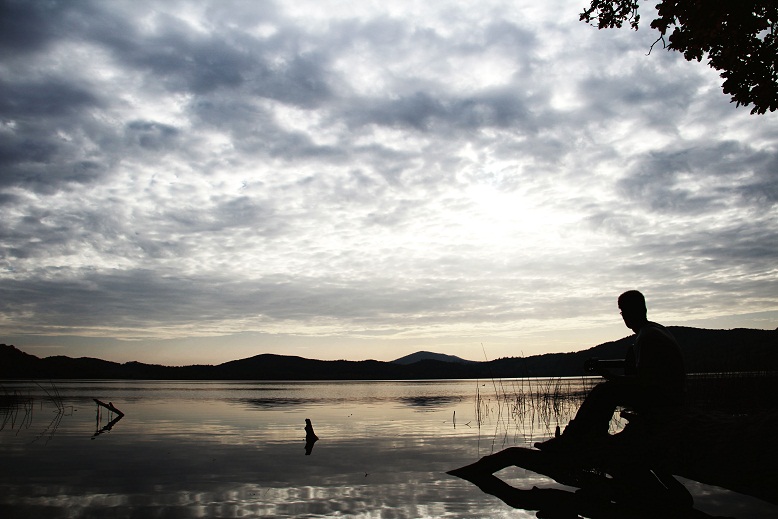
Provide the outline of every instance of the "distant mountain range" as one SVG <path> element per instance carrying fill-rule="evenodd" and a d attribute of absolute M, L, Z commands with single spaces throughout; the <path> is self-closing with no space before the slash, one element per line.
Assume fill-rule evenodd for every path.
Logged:
<path fill-rule="evenodd" d="M 481 362 L 467 361 L 458 357 L 422 351 L 390 362 L 370 360 L 360 361 L 322 361 L 293 356 L 265 354 L 215 365 L 197 365 L 176 367 L 146 364 L 137 362 L 118 363 L 92 358 L 73 358 L 62 356 L 39 358 L 8 345 L 0 344 L 0 379 L 147 379 L 193 380 L 200 379 L 225 380 L 391 380 L 465 378 L 494 378 L 580 376 L 584 374 L 583 363 L 588 357 L 621 358 L 632 340 L 631 336 L 576 352 L 547 354 L 528 357 L 510 357 Z M 683 348 L 687 372 L 778 372 L 778 330 L 735 329 L 731 330 L 714 330 L 684 327 L 669 327 Z"/>
<path fill-rule="evenodd" d="M 420 351 L 400 358 L 393 361 L 392 362 L 396 364 L 405 365 L 413 364 L 423 360 L 434 360 L 438 361 L 463 364 L 467 364 L 475 362 L 463 359 L 459 357 L 450 355 L 435 353 L 427 351 Z"/>

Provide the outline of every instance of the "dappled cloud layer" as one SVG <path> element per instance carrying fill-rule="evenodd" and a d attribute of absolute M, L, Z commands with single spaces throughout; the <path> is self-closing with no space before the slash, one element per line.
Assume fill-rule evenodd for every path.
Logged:
<path fill-rule="evenodd" d="M 585 2 L 389 2 L 138 2 L 5 2 L 0 40 L 0 335 L 33 353 L 101 356 L 115 360 L 220 362 L 263 351 L 322 358 L 393 359 L 425 345 L 467 358 L 493 357 L 583 348 L 628 333 L 619 322 L 614 300 L 620 291 L 637 287 L 646 293 L 652 317 L 673 324 L 775 328 L 777 315 L 778 115 L 754 116 L 728 102 L 715 71 L 656 47 L 647 55 L 656 37 L 650 30 L 599 31 L 577 20 Z M 218 353 L 206 345 L 219 338 Z"/>

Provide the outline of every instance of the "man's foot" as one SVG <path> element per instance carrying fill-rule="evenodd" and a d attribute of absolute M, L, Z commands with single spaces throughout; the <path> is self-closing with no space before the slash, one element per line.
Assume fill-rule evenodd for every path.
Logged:
<path fill-rule="evenodd" d="M 542 442 L 537 442 L 533 445 L 538 449 L 545 452 L 560 452 L 583 451 L 589 451 L 593 449 L 598 449 L 604 446 L 607 440 L 607 435 L 605 436 L 591 432 L 583 432 L 577 429 L 573 430 L 568 426 L 562 435 L 557 434 L 556 436 Z"/>
<path fill-rule="evenodd" d="M 540 450 L 550 452 L 554 452 L 564 450 L 569 447 L 571 443 L 571 438 L 575 435 L 570 432 L 574 431 L 573 426 L 573 421 L 571 421 L 565 429 L 566 436 L 560 435 L 560 428 L 558 424 L 555 429 L 555 436 L 543 442 L 537 442 L 533 445 Z"/>
<path fill-rule="evenodd" d="M 534 444 L 535 448 L 545 452 L 562 452 L 574 450 L 579 448 L 583 445 L 581 441 L 572 435 L 562 435 L 560 436 L 556 436 L 542 442 L 537 442 Z"/>

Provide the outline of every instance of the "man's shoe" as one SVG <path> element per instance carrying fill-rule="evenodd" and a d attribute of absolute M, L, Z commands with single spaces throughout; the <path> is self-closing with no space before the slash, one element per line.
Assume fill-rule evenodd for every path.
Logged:
<path fill-rule="evenodd" d="M 589 452 L 598 451 L 607 446 L 608 442 L 608 436 L 591 432 L 586 433 L 579 431 L 571 432 L 569 426 L 562 435 L 557 435 L 543 442 L 538 442 L 533 445 L 538 449 L 545 452 L 563 452 L 568 453 L 573 451 L 580 452 Z"/>

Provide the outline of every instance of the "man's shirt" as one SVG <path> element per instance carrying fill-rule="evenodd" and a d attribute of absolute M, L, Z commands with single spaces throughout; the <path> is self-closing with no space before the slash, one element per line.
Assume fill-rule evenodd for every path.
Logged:
<path fill-rule="evenodd" d="M 674 400 L 683 397 L 685 386 L 685 371 L 679 345 L 671 333 L 665 327 L 650 321 L 639 330 L 634 342 L 627 355 L 625 374 L 634 376 L 638 384 L 656 393 L 659 398 Z"/>

